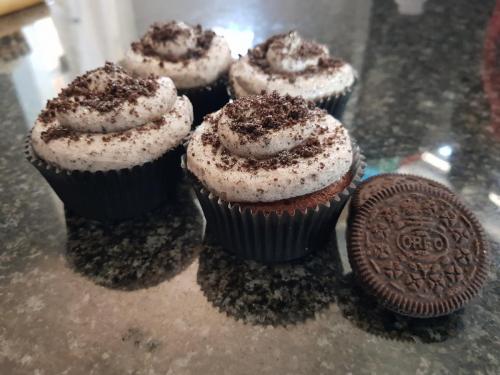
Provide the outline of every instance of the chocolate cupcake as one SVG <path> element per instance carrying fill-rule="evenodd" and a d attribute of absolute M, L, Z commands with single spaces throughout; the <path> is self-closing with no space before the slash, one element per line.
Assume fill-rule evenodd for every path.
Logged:
<path fill-rule="evenodd" d="M 234 101 L 208 117 L 194 132 L 189 143 L 187 153 L 187 168 L 207 220 L 207 228 L 226 249 L 241 257 L 266 262 L 286 261 L 304 256 L 325 244 L 334 228 L 339 215 L 347 199 L 361 179 L 364 166 L 357 146 L 353 145 L 347 131 L 339 121 L 300 97 L 283 96 L 273 93 L 268 95 L 243 97 Z"/>
<path fill-rule="evenodd" d="M 156 23 L 152 25 L 143 37 L 139 41 L 133 42 L 123 61 L 124 67 L 134 74 L 145 77 L 151 74 L 170 77 L 174 82 L 180 94 L 187 96 L 193 104 L 194 110 L 194 125 L 199 124 L 205 115 L 213 112 L 222 107 L 229 99 L 226 88 L 227 82 L 227 72 L 232 61 L 230 49 L 226 41 L 211 30 L 203 30 L 200 25 L 193 27 L 181 22 L 172 21 L 167 23 Z"/>
<path fill-rule="evenodd" d="M 263 43 L 248 51 L 247 55 L 241 58 L 231 66 L 229 74 L 229 89 L 232 96 L 238 98 L 245 96 L 276 91 L 282 95 L 301 96 L 306 99 L 314 101 L 318 106 L 327 110 L 330 114 L 339 119 L 341 118 L 356 80 L 356 74 L 351 65 L 340 59 L 331 57 L 327 46 L 311 41 L 302 39 L 296 31 L 274 36 Z"/>
<path fill-rule="evenodd" d="M 180 174 L 179 167 L 183 141 L 189 133 L 192 121 L 192 105 L 186 97 L 178 97 L 172 80 L 166 77 L 132 78 L 122 68 L 107 62 L 104 67 L 90 71 L 77 78 L 54 99 L 50 100 L 38 118 L 27 140 L 27 157 L 46 179 L 63 202 L 66 207 L 85 217 L 100 219 L 121 219 L 139 215 L 160 205 L 167 200 L 175 185 L 175 180 Z"/>

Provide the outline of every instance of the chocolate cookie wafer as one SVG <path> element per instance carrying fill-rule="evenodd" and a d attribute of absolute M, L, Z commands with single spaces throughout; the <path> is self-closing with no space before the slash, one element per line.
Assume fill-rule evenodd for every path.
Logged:
<path fill-rule="evenodd" d="M 416 183 L 443 190 L 450 191 L 446 186 L 430 179 L 418 176 L 407 174 L 389 173 L 385 173 L 370 177 L 363 182 L 353 195 L 351 202 L 351 209 L 353 209 L 362 206 L 367 201 L 376 193 L 386 188 L 402 184 L 412 184 Z"/>
<path fill-rule="evenodd" d="M 448 314 L 462 307 L 476 295 L 486 280 L 489 254 L 488 244 L 481 226 L 475 216 L 453 195 L 442 189 L 434 188 L 421 184 L 400 184 L 382 190 L 374 195 L 360 207 L 350 226 L 349 237 L 349 258 L 352 268 L 360 283 L 364 287 L 389 309 L 405 315 L 416 317 L 434 317 Z"/>

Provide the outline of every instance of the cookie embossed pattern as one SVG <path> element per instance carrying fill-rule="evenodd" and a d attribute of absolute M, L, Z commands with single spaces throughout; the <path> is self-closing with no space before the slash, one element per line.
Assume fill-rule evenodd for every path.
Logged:
<path fill-rule="evenodd" d="M 448 314 L 462 307 L 478 293 L 486 278 L 488 263 L 488 245 L 481 227 L 474 215 L 448 191 L 423 185 L 402 184 L 385 189 L 374 195 L 360 208 L 352 223 L 349 240 L 350 244 L 349 258 L 354 271 L 362 284 L 389 309 L 405 315 L 417 317 L 430 317 Z"/>
<path fill-rule="evenodd" d="M 376 193 L 385 188 L 403 184 L 422 184 L 431 187 L 446 190 L 451 192 L 446 186 L 433 180 L 418 176 L 409 174 L 393 173 L 383 173 L 371 177 L 363 181 L 363 184 L 355 192 L 352 197 L 351 206 L 353 209 L 360 207 Z"/>

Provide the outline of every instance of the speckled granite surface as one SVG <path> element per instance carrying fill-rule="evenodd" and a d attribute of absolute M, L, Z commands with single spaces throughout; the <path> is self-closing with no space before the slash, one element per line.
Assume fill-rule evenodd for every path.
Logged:
<path fill-rule="evenodd" d="M 241 30 L 254 30 L 254 42 L 259 42 L 265 35 L 293 27 L 332 45 L 338 54 L 354 62 L 361 79 L 344 119 L 368 157 L 368 174 L 395 170 L 426 175 L 447 184 L 476 212 L 491 239 L 493 260 L 489 281 L 482 294 L 463 310 L 447 317 L 427 320 L 409 319 L 386 311 L 356 286 L 346 258 L 344 217 L 338 224 L 336 236 L 325 251 L 293 263 L 271 267 L 237 260 L 217 247 L 202 243 L 203 220 L 187 187 L 180 189 L 178 203 L 152 213 L 147 217 L 110 226 L 88 221 L 67 213 L 38 173 L 23 158 L 22 143 L 33 116 L 53 90 L 84 64 L 85 56 L 74 52 L 79 42 L 68 46 L 64 20 L 54 19 L 62 45 L 50 49 L 35 34 L 50 30 L 51 18 L 44 18 L 34 25 L 32 11 L 22 30 L 31 51 L 0 63 L 0 111 L 2 119 L 0 146 L 0 374 L 350 374 L 500 374 L 500 284 L 498 267 L 500 246 L 500 123 L 497 114 L 500 82 L 497 46 L 500 40 L 500 15 L 493 17 L 494 1 L 442 0 L 389 0 L 359 1 L 327 0 L 310 3 L 294 1 L 284 10 L 275 2 L 237 2 L 231 6 L 216 0 L 208 10 L 198 1 L 186 1 L 172 7 L 162 2 L 122 2 L 134 14 L 132 27 L 140 32 L 161 14 L 216 26 L 237 22 Z M 82 11 L 80 19 L 66 8 L 68 27 L 84 27 L 92 13 Z M 113 49 L 104 42 L 95 52 Z M 16 32 L 10 22 L 8 31 L 0 28 L 2 33 Z M 109 6 L 109 17 L 116 16 L 116 10 Z M 100 29 L 98 17 L 91 26 Z M 104 28 L 102 32 L 112 34 L 114 29 Z"/>

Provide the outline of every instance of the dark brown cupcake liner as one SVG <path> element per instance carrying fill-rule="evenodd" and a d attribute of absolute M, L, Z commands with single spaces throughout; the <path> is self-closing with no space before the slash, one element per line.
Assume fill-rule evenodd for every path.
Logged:
<path fill-rule="evenodd" d="M 229 96 L 226 88 L 228 79 L 227 78 L 227 74 L 225 74 L 209 85 L 186 89 L 178 89 L 178 95 L 186 95 L 193 105 L 194 115 L 193 127 L 198 125 L 202 122 L 205 115 L 215 112 L 224 106 L 229 100 Z"/>
<path fill-rule="evenodd" d="M 177 182 L 181 178 L 180 157 L 184 151 L 183 146 L 179 146 L 167 152 L 159 158 L 141 165 L 125 169 L 93 172 L 76 170 L 64 170 L 51 165 L 40 158 L 35 154 L 31 144 L 31 134 L 28 134 L 25 145 L 25 155 L 27 159 L 43 176 L 67 208 L 81 216 L 102 221 L 115 221 L 138 216 L 158 207 L 165 203 L 175 195 Z"/>
<path fill-rule="evenodd" d="M 386 308 L 402 315 L 418 318 L 431 318 L 450 314 L 462 308 L 477 295 L 487 279 L 489 266 L 489 244 L 483 229 L 475 215 L 450 191 L 423 185 L 413 184 L 401 184 L 381 190 L 366 202 L 360 209 L 354 221 L 349 224 L 348 257 L 354 274 L 358 282 L 368 293 L 372 295 Z M 426 302 L 410 298 L 400 293 L 395 293 L 395 287 L 385 285 L 379 282 L 370 270 L 370 262 L 363 254 L 365 250 L 362 245 L 363 239 L 366 235 L 366 228 L 365 224 L 371 220 L 370 208 L 374 205 L 395 193 L 412 191 L 424 193 L 447 200 L 455 205 L 469 219 L 477 234 L 477 240 L 482 250 L 481 263 L 477 267 L 474 278 L 461 292 L 451 297 Z"/>
<path fill-rule="evenodd" d="M 224 248 L 240 258 L 254 260 L 265 263 L 275 263 L 284 262 L 303 257 L 324 246 L 334 230 L 338 218 L 349 197 L 360 182 L 364 172 L 365 163 L 358 146 L 353 142 L 354 157 L 350 172 L 353 177 L 351 183 L 341 192 L 337 194 L 328 202 L 304 211 L 297 210 L 293 215 L 287 212 L 266 214 L 260 211 L 253 212 L 250 208 L 243 208 L 239 205 L 224 201 L 203 187 L 196 177 L 188 172 L 206 219 L 207 223 L 206 233 Z"/>
<path fill-rule="evenodd" d="M 317 107 L 324 109 L 331 115 L 337 119 L 342 120 L 343 115 L 353 90 L 358 80 L 355 80 L 353 84 L 342 92 L 324 98 L 318 99 L 314 101 Z M 227 93 L 229 97 L 233 100 L 237 98 L 231 86 L 231 83 L 229 79 L 227 86 Z"/>
<path fill-rule="evenodd" d="M 316 105 L 320 108 L 324 109 L 331 115 L 337 119 L 342 120 L 347 105 L 350 98 L 356 82 L 348 88 L 341 93 L 324 98 L 315 101 Z"/>

